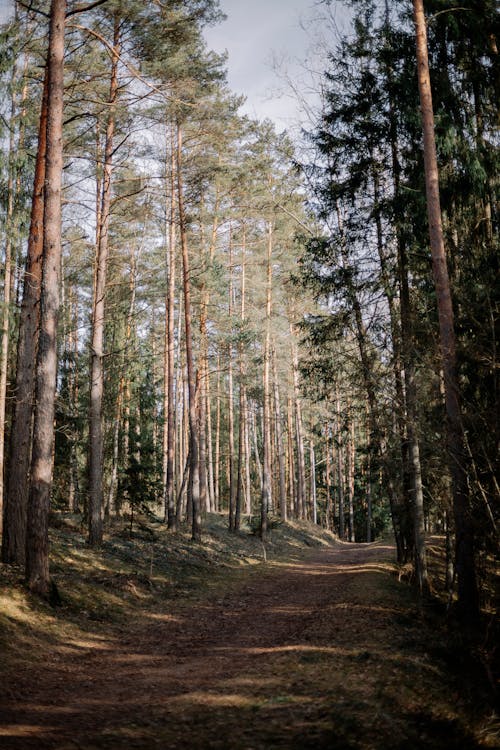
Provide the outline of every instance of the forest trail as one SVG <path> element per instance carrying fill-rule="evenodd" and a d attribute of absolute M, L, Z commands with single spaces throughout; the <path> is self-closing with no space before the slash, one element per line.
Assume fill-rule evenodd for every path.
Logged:
<path fill-rule="evenodd" d="M 412 592 L 391 573 L 392 547 L 383 544 L 353 545 L 339 543 L 327 549 L 309 551 L 298 563 L 271 563 L 240 571 L 225 590 L 167 604 L 144 613 L 143 619 L 99 636 L 98 626 L 86 641 L 66 643 L 48 654 L 44 668 L 39 674 L 22 674 L 12 689 L 0 727 L 0 747 L 5 750 L 37 748 L 96 750 L 127 748 L 200 749 L 329 748 L 333 750 L 447 748 L 466 750 L 482 746 L 467 728 L 464 690 L 453 683 L 416 610 Z"/>

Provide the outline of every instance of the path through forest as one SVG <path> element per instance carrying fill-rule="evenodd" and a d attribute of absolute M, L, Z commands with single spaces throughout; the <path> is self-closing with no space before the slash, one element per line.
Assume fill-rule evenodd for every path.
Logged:
<path fill-rule="evenodd" d="M 199 749 L 328 748 L 335 750 L 362 748 L 406 749 L 429 748 L 473 748 L 482 746 L 467 727 L 464 690 L 450 679 L 446 666 L 420 618 L 411 591 L 391 573 L 392 547 L 383 544 L 365 545 L 338 544 L 328 549 L 310 551 L 301 562 L 270 564 L 244 570 L 229 582 L 227 589 L 171 604 L 144 613 L 143 619 L 108 634 L 68 643 L 48 654 L 44 668 L 39 674 L 21 674 L 12 689 L 0 731 L 0 747 L 7 749 L 50 748 L 64 749 L 173 748 Z"/>

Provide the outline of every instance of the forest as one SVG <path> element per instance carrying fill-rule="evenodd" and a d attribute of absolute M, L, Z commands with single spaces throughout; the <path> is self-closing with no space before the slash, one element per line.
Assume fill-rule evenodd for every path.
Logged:
<path fill-rule="evenodd" d="M 475 654 L 479 639 L 485 681 L 495 693 L 494 642 L 498 634 L 499 480 L 500 433 L 498 340 L 500 304 L 498 228 L 498 8 L 494 0 L 345 0 L 353 19 L 347 31 L 332 33 L 318 82 L 318 108 L 299 138 L 240 112 L 243 101 L 227 85 L 227 59 L 208 48 L 203 31 L 224 19 L 217 0 L 14 0 L 10 17 L 0 28 L 0 296 L 0 499 L 2 578 L 34 606 L 65 609 L 72 595 L 61 561 L 61 529 L 72 529 L 81 573 L 123 539 L 137 540 L 134 566 L 149 566 L 151 587 L 155 555 L 185 556 L 187 566 L 199 564 L 204 542 L 215 532 L 234 556 L 270 555 L 282 534 L 296 534 L 298 546 L 334 545 L 333 559 L 352 550 L 356 565 L 376 565 L 370 551 L 393 543 L 396 567 L 418 608 L 431 608 L 438 627 L 456 628 Z M 387 735 L 379 747 L 444 747 L 437 728 L 431 743 L 390 744 Z M 248 747 L 252 744 L 208 744 L 195 738 L 190 745 L 169 741 L 168 747 Z M 292 739 L 282 747 L 330 747 L 323 734 L 316 744 Z M 155 553 L 140 541 L 147 532 L 163 541 Z M 495 746 L 462 742 L 458 730 L 454 747 Z M 7 747 L 42 747 L 15 741 Z"/>

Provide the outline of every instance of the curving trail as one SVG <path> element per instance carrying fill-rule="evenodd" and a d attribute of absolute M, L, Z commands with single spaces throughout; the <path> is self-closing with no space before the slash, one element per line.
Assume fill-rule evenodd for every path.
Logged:
<path fill-rule="evenodd" d="M 305 748 L 411 750 L 422 748 L 469 750 L 481 746 L 464 727 L 461 703 L 444 667 L 426 648 L 427 638 L 410 591 L 391 574 L 392 547 L 381 545 L 340 545 L 308 554 L 302 561 L 289 564 L 271 563 L 264 567 L 243 570 L 224 595 L 174 604 L 167 602 L 126 629 L 116 630 L 112 637 L 95 635 L 85 642 L 70 642 L 54 651 L 38 675 L 23 675 L 4 705 L 0 726 L 0 748 L 7 750 L 159 748 L 262 750 L 272 748 Z"/>

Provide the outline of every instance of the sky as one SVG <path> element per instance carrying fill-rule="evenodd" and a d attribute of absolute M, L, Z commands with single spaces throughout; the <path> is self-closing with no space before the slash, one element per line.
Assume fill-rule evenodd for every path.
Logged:
<path fill-rule="evenodd" d="M 228 85 L 233 92 L 247 97 L 241 112 L 260 120 L 267 118 L 273 120 L 278 130 L 293 129 L 307 122 L 307 113 L 318 104 L 318 74 L 324 69 L 325 45 L 333 46 L 336 29 L 345 29 L 349 21 L 348 13 L 340 0 L 332 0 L 328 9 L 322 0 L 220 0 L 221 10 L 227 15 L 227 20 L 205 30 L 205 37 L 210 48 L 220 53 L 227 51 Z M 0 22 L 5 21 L 12 9 L 12 0 L 0 0 Z M 300 95 L 293 92 L 294 87 Z"/>
<path fill-rule="evenodd" d="M 231 90 L 247 97 L 242 112 L 258 119 L 271 118 L 279 129 L 292 128 L 308 119 L 305 110 L 315 107 L 318 102 L 317 77 L 324 67 L 325 45 L 333 45 L 336 29 L 344 29 L 349 20 L 348 13 L 338 0 L 333 0 L 329 9 L 319 0 L 220 0 L 221 9 L 227 16 L 227 20 L 204 31 L 208 46 L 218 52 L 228 52 L 228 82 Z M 293 90 L 299 88 L 299 98 L 303 99 L 302 106 Z"/>

